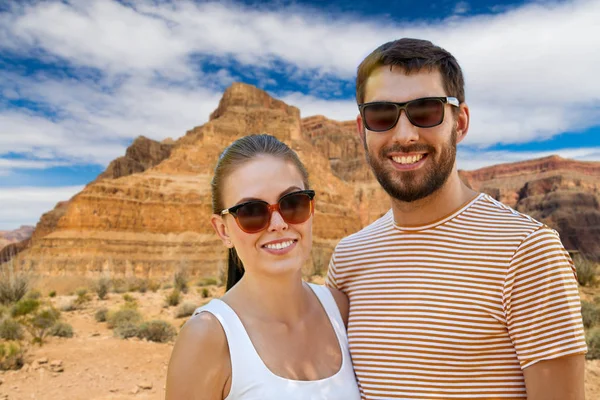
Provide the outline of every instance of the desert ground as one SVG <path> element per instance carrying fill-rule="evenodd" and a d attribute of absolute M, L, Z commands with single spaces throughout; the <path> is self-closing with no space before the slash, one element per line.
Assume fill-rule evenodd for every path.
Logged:
<path fill-rule="evenodd" d="M 26 354 L 24 367 L 18 370 L 0 372 L 0 399 L 20 400 L 31 399 L 98 400 L 119 399 L 164 399 L 166 372 L 173 342 L 157 343 L 136 338 L 122 339 L 115 337 L 112 330 L 108 328 L 106 322 L 96 322 L 95 312 L 100 308 L 117 309 L 125 303 L 122 293 L 109 293 L 107 299 L 101 301 L 91 292 L 92 298 L 82 306 L 72 311 L 62 311 L 62 319 L 73 327 L 74 334 L 72 338 L 50 337 L 42 346 L 30 345 Z M 178 330 L 188 317 L 175 318 L 177 307 L 164 307 L 165 296 L 173 289 L 162 288 L 154 292 L 127 292 L 135 300 L 145 319 L 161 319 L 169 322 Z M 59 309 L 75 299 L 74 291 L 86 283 L 81 278 L 65 279 L 54 278 L 39 281 L 36 286 L 43 285 L 43 299 L 50 301 Z M 180 303 L 188 302 L 198 306 L 223 293 L 223 288 L 216 285 L 200 286 L 192 283 Z M 586 400 L 600 399 L 600 360 L 586 361 Z M 600 290 L 582 288 L 582 298 L 593 298 Z M 48 287 L 54 287 L 57 293 L 55 297 L 47 297 Z M 324 278 L 316 277 L 312 281 L 322 283 Z"/>

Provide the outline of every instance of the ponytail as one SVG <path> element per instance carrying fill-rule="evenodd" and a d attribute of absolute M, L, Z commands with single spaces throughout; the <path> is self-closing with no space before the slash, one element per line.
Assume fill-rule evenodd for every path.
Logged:
<path fill-rule="evenodd" d="M 243 276 L 245 271 L 242 263 L 237 254 L 235 248 L 230 248 L 228 255 L 228 269 L 227 276 L 226 291 L 232 288 Z"/>

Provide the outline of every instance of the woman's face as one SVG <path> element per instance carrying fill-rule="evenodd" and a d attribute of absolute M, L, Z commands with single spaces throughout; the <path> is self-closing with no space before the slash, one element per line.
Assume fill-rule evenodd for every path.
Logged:
<path fill-rule="evenodd" d="M 213 216 L 211 221 L 215 229 L 227 247 L 235 247 L 247 273 L 275 276 L 299 271 L 310 255 L 312 244 L 312 216 L 305 222 L 298 224 L 287 224 L 278 211 L 273 211 L 267 228 L 256 233 L 247 233 L 240 228 L 232 215 Z M 222 193 L 225 209 L 250 200 L 261 200 L 274 205 L 285 194 L 305 189 L 301 174 L 293 163 L 268 155 L 261 155 L 235 169 L 223 182 Z"/>

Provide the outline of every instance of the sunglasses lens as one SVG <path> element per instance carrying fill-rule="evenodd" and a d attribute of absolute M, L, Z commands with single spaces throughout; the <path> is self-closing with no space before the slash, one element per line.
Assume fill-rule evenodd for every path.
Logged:
<path fill-rule="evenodd" d="M 438 125 L 442 122 L 444 114 L 444 105 L 441 100 L 431 99 L 426 99 L 422 100 L 417 100 L 409 103 L 406 110 L 410 120 L 415 126 L 422 127 L 432 127 Z"/>
<path fill-rule="evenodd" d="M 363 113 L 364 122 L 367 128 L 372 131 L 385 131 L 391 129 L 396 124 L 398 117 L 398 109 L 394 104 L 375 103 L 364 106 Z"/>
<path fill-rule="evenodd" d="M 249 233 L 257 232 L 263 229 L 265 229 L 268 224 L 270 215 L 269 209 L 267 204 L 262 202 L 250 202 L 239 208 L 236 212 L 236 217 L 241 228 L 245 231 Z"/>
<path fill-rule="evenodd" d="M 308 220 L 311 214 L 311 199 L 307 194 L 301 193 L 287 195 L 281 199 L 279 203 L 280 213 L 285 221 L 290 224 L 299 224 Z"/>

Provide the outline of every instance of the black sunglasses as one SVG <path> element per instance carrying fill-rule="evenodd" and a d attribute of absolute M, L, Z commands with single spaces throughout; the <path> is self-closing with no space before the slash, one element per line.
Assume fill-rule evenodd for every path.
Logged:
<path fill-rule="evenodd" d="M 291 224 L 299 224 L 307 221 L 314 212 L 314 201 L 315 191 L 311 190 L 304 190 L 289 193 L 281 197 L 276 204 L 271 205 L 264 201 L 258 200 L 254 200 L 242 203 L 221 211 L 220 215 L 232 214 L 241 230 L 247 233 L 256 233 L 265 229 L 269 226 L 273 211 L 278 211 L 286 223 Z"/>
<path fill-rule="evenodd" d="M 443 122 L 445 111 L 444 104 L 449 104 L 456 107 L 460 104 L 457 98 L 453 97 L 428 97 L 417 99 L 402 103 L 390 102 L 377 102 L 363 103 L 358 105 L 362 118 L 364 126 L 369 130 L 375 132 L 383 132 L 392 129 L 397 123 L 400 117 L 401 110 L 405 110 L 406 115 L 410 122 L 414 125 L 421 128 L 430 128 L 439 125 Z"/>

